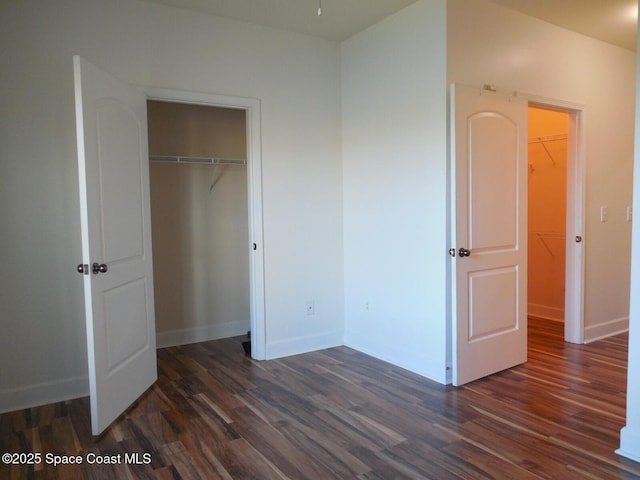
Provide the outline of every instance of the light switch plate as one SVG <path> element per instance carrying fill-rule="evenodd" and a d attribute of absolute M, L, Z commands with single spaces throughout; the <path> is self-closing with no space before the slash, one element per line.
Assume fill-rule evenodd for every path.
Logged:
<path fill-rule="evenodd" d="M 608 207 L 604 206 L 603 205 L 600 209 L 600 221 L 603 223 L 608 221 Z"/>

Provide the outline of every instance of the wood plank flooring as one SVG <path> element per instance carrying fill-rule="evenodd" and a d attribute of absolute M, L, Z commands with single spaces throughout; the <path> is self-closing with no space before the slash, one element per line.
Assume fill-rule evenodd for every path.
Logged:
<path fill-rule="evenodd" d="M 640 478 L 640 465 L 613 453 L 619 445 L 619 432 L 625 421 L 627 335 L 621 335 L 584 346 L 563 343 L 561 324 L 530 319 L 528 363 L 459 388 L 446 387 L 344 347 L 259 363 L 244 356 L 241 337 L 158 350 L 159 381 L 101 437 L 91 437 L 88 398 L 84 398 L 0 415 L 0 452 L 42 452 L 42 462 L 36 466 L 0 465 L 0 479 L 257 479 L 261 480 L 310 479 L 627 479 Z M 44 455 L 81 455 L 82 464 L 52 466 L 45 461 Z M 111 465 L 87 464 L 92 455 L 117 462 Z M 130 462 L 136 452 L 138 462 Z"/>

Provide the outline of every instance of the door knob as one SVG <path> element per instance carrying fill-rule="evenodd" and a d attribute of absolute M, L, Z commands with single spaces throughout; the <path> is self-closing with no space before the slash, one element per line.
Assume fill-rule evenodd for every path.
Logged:
<path fill-rule="evenodd" d="M 458 252 L 459 256 L 462 257 L 466 257 L 470 256 L 471 252 L 469 249 L 461 248 L 460 248 Z"/>
<path fill-rule="evenodd" d="M 99 264 L 96 262 L 92 264 L 92 270 L 93 274 L 104 273 L 108 272 L 108 266 L 105 264 Z"/>

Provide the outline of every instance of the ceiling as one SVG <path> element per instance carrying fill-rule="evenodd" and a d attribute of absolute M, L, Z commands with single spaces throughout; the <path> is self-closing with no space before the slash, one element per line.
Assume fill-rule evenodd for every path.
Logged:
<path fill-rule="evenodd" d="M 146 0 L 152 2 L 187 9 L 246 22 L 310 35 L 337 41 L 341 41 L 411 4 L 417 0 Z M 322 16 L 317 16 L 318 6 L 322 5 Z"/>
<path fill-rule="evenodd" d="M 414 2 L 416 0 L 145 0 L 152 2 L 177 7 L 251 23 L 315 36 L 337 41 L 341 41 L 377 22 Z M 493 3 L 512 9 L 579 33 L 632 50 L 636 50 L 637 0 L 488 0 Z M 318 17 L 317 12 L 321 4 L 323 14 Z"/>
<path fill-rule="evenodd" d="M 636 0 L 488 0 L 494 3 L 507 7 L 573 31 L 631 50 L 636 50 L 637 21 L 638 4 Z"/>

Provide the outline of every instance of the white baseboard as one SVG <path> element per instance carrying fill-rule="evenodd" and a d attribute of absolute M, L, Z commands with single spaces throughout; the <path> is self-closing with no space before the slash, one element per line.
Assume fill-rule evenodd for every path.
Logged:
<path fill-rule="evenodd" d="M 156 332 L 156 347 L 161 348 L 207 341 L 213 340 L 246 334 L 250 327 L 250 321 L 238 321 L 220 324 L 216 324 L 161 332 Z"/>
<path fill-rule="evenodd" d="M 530 315 L 539 318 L 561 322 L 565 321 L 564 320 L 564 309 L 560 308 L 536 304 L 530 303 L 528 305 L 528 315 Z"/>
<path fill-rule="evenodd" d="M 85 375 L 56 381 L 47 382 L 10 389 L 0 390 L 0 413 L 14 411 L 72 399 L 89 395 L 89 385 L 88 376 Z"/>
<path fill-rule="evenodd" d="M 345 335 L 345 345 L 358 351 L 384 361 L 405 369 L 439 383 L 444 384 L 451 383 L 451 370 L 447 370 L 447 365 L 428 358 L 424 351 L 418 351 L 404 348 L 400 345 L 393 346 L 388 343 L 381 343 L 379 339 L 371 338 L 361 332 L 347 332 Z"/>
<path fill-rule="evenodd" d="M 0 413 L 14 411 L 77 398 L 89 395 L 88 375 L 42 383 L 4 390 L 0 390 Z M 249 321 L 241 321 L 203 327 L 199 327 L 163 332 L 157 332 L 156 337 L 157 348 L 193 343 L 245 334 L 249 329 Z"/>
<path fill-rule="evenodd" d="M 629 317 L 623 317 L 621 318 L 612 320 L 598 325 L 585 327 L 584 332 L 584 343 L 589 343 L 611 336 L 626 332 L 629 328 Z"/>
<path fill-rule="evenodd" d="M 628 458 L 637 462 L 640 462 L 640 431 L 632 429 L 628 426 L 626 426 L 621 429 L 620 440 L 620 448 L 616 452 L 617 454 Z"/>
<path fill-rule="evenodd" d="M 265 359 L 273 359 L 315 351 L 344 345 L 344 332 L 341 330 L 305 337 L 299 337 L 271 343 L 267 343 L 265 347 Z"/>

